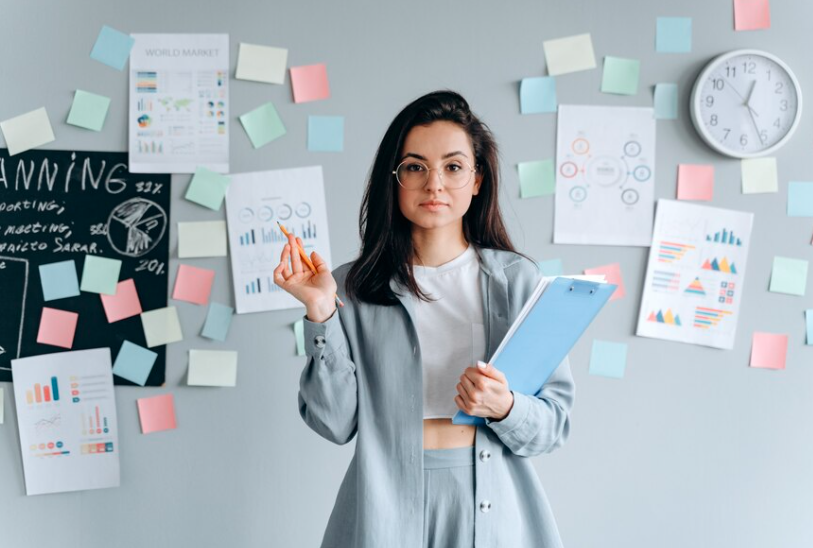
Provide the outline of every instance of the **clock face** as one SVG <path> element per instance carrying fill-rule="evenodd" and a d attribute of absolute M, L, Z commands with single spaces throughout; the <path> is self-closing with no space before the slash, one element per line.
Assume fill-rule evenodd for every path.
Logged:
<path fill-rule="evenodd" d="M 797 124 L 801 113 L 801 93 L 795 76 L 783 62 L 768 53 L 752 51 L 743 51 L 724 55 L 712 62 L 703 72 L 697 82 L 693 95 L 693 115 L 695 124 L 703 137 L 712 147 L 725 154 L 737 157 L 747 157 L 763 155 L 780 147 L 789 139 Z"/>

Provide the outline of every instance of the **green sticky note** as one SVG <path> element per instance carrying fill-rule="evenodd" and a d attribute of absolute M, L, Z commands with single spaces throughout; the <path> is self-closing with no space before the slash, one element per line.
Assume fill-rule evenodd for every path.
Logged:
<path fill-rule="evenodd" d="M 805 295 L 807 279 L 808 261 L 800 259 L 795 259 L 776 256 L 774 259 L 769 291 L 774 292 L 783 293 L 801 296 Z"/>
<path fill-rule="evenodd" d="M 765 157 L 761 158 L 744 159 L 741 161 L 742 189 L 742 194 L 761 193 L 773 193 L 778 192 L 778 186 L 777 163 L 775 157 Z"/>
<path fill-rule="evenodd" d="M 231 179 L 225 176 L 210 170 L 204 167 L 198 167 L 190 183 L 185 196 L 187 200 L 194 202 L 216 211 L 220 209 Z"/>
<path fill-rule="evenodd" d="M 269 102 L 243 115 L 239 118 L 250 140 L 255 148 L 259 148 L 280 137 L 286 134 L 286 129 L 277 111 L 272 102 Z"/>
<path fill-rule="evenodd" d="M 627 355 L 627 345 L 623 343 L 617 343 L 598 340 L 594 340 L 593 343 L 589 368 L 589 374 L 621 379 L 624 375 Z"/>
<path fill-rule="evenodd" d="M 104 124 L 110 103 L 110 98 L 81 90 L 77 89 L 75 93 L 73 102 L 66 123 L 95 131 L 100 131 Z"/>
<path fill-rule="evenodd" d="M 546 160 L 518 163 L 521 197 L 524 198 L 554 194 L 555 190 L 555 180 L 553 160 Z"/>
<path fill-rule="evenodd" d="M 294 329 L 296 340 L 297 352 L 297 356 L 301 356 L 305 355 L 304 328 L 304 321 L 301 319 L 294 323 Z"/>
<path fill-rule="evenodd" d="M 121 265 L 121 261 L 117 259 L 112 259 L 91 255 L 86 255 L 84 263 L 82 278 L 80 286 L 81 291 L 105 294 L 110 295 L 115 295 L 117 287 Z"/>
<path fill-rule="evenodd" d="M 603 75 L 601 87 L 601 92 L 626 95 L 635 95 L 638 91 L 638 87 L 640 68 L 640 61 L 633 59 L 629 59 L 607 56 L 605 58 Z"/>

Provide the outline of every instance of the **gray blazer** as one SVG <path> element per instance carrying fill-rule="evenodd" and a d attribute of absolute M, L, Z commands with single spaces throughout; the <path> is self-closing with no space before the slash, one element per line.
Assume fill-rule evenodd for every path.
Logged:
<path fill-rule="evenodd" d="M 303 319 L 307 362 L 301 375 L 298 399 L 300 414 L 311 429 L 334 443 L 345 444 L 358 434 L 355 452 L 341 486 L 322 541 L 322 548 L 368 548 L 421 547 L 423 540 L 423 436 L 422 363 L 411 297 L 394 279 L 390 285 L 399 296 L 401 306 L 383 306 L 349 301 L 344 291 L 344 282 L 351 263 L 345 263 L 333 271 L 344 306 L 322 324 Z M 514 404 L 507 418 L 477 427 L 475 441 L 475 548 L 552 548 L 562 546 L 555 519 L 538 476 L 529 458 L 559 448 L 569 436 L 569 416 L 574 400 L 575 388 L 567 356 L 540 391 L 533 395 L 514 393 Z M 542 275 L 536 264 L 513 252 L 475 247 L 480 259 L 480 276 L 487 336 L 486 356 L 490 358 Z"/>

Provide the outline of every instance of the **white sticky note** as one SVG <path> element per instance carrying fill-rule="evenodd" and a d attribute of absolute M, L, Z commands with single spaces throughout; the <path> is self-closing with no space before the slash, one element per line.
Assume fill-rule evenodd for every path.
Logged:
<path fill-rule="evenodd" d="M 43 107 L 1 122 L 0 127 L 3 133 L 10 156 L 23 152 L 54 141 L 55 138 L 46 109 Z"/>
<path fill-rule="evenodd" d="M 227 255 L 227 237 L 225 221 L 207 221 L 203 222 L 178 222 L 178 258 L 221 257 Z"/>
<path fill-rule="evenodd" d="M 181 341 L 183 337 L 179 320 L 177 310 L 174 306 L 170 306 L 141 313 L 141 318 L 147 346 L 151 348 L 157 346 L 171 343 Z"/>
<path fill-rule="evenodd" d="M 283 48 L 241 43 L 239 49 L 238 62 L 235 77 L 237 79 L 276 84 L 283 84 L 287 65 L 288 50 Z"/>
<path fill-rule="evenodd" d="M 773 193 L 778 192 L 778 186 L 777 163 L 775 157 L 766 157 L 762 158 L 743 159 L 741 164 L 742 176 L 742 194 L 761 193 Z"/>
<path fill-rule="evenodd" d="M 590 33 L 544 41 L 543 46 L 549 75 L 554 76 L 596 68 L 596 62 Z"/>
<path fill-rule="evenodd" d="M 189 353 L 189 366 L 187 384 L 191 386 L 213 386 L 232 387 L 236 385 L 238 351 L 195 350 L 191 349 Z"/>

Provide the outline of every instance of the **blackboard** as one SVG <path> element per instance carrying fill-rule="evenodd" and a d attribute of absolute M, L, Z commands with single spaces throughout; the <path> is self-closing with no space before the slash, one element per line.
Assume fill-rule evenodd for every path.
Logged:
<path fill-rule="evenodd" d="M 59 347 L 36 343 L 43 306 L 79 313 L 72 350 L 109 347 L 114 360 L 124 340 L 147 347 L 139 315 L 108 324 L 99 293 L 82 292 L 77 296 L 48 301 L 44 300 L 39 271 L 40 265 L 73 259 L 80 283 L 85 259 L 88 254 L 122 260 L 119 280 L 134 279 L 143 312 L 167 306 L 170 194 L 170 174 L 132 174 L 128 172 L 127 153 L 33 150 L 10 157 L 6 149 L 0 149 L 0 302 L 0 381 L 11 381 L 11 360 L 16 358 L 65 351 Z M 165 379 L 165 346 L 152 348 L 158 355 L 146 385 L 161 386 Z M 114 377 L 116 384 L 134 384 L 124 379 Z"/>

